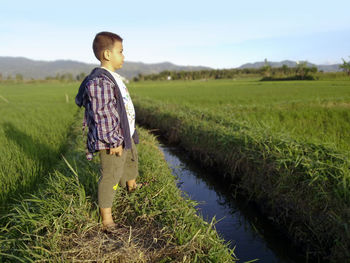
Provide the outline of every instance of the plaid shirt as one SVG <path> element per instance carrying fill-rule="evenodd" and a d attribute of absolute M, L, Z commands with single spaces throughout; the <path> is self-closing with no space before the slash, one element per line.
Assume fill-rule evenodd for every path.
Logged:
<path fill-rule="evenodd" d="M 86 84 L 86 93 L 85 100 L 89 100 L 91 104 L 90 113 L 87 109 L 85 110 L 84 127 L 87 125 L 89 129 L 87 136 L 87 145 L 94 143 L 96 151 L 106 149 L 114 148 L 122 145 L 124 139 L 120 124 L 120 118 L 117 109 L 117 99 L 114 92 L 115 86 L 113 82 L 107 77 L 95 77 Z M 97 136 L 98 140 L 95 142 L 92 135 L 91 122 L 95 123 L 97 130 Z M 87 148 L 86 156 L 89 161 L 93 158 L 93 153 L 89 152 Z"/>

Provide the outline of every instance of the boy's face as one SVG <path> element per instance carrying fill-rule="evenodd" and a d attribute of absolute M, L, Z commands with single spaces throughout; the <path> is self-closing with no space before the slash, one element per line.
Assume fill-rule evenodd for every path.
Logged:
<path fill-rule="evenodd" d="M 109 54 L 109 59 L 108 63 L 111 68 L 113 68 L 113 72 L 114 71 L 121 68 L 124 62 L 123 47 L 122 42 L 116 41 L 114 44 L 113 48 L 108 52 Z"/>

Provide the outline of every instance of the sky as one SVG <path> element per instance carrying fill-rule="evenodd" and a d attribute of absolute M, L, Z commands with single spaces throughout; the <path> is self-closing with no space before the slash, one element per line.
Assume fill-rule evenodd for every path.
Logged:
<path fill-rule="evenodd" d="M 304 60 L 318 64 L 328 64 L 341 63 L 343 58 L 350 61 L 350 0 L 317 1 L 313 0 L 295 0 L 291 1 L 259 0 L 242 1 L 232 0 L 199 1 L 195 0 L 159 1 L 152 0 L 114 1 L 76 1 L 72 0 L 48 1 L 18 1 L 0 0 L 0 56 L 11 56 L 50 61 L 60 59 L 73 60 L 90 63 L 98 63 L 92 52 L 92 40 L 99 31 L 109 31 L 119 34 L 123 39 L 124 52 L 126 61 L 149 63 L 169 62 L 179 65 L 206 66 L 216 68 L 233 68 L 249 62 L 263 61 L 266 57 L 267 61 Z"/>

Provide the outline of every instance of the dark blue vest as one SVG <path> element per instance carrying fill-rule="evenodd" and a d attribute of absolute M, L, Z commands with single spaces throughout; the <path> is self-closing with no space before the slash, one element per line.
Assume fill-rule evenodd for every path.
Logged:
<path fill-rule="evenodd" d="M 117 104 L 117 110 L 119 114 L 120 120 L 121 129 L 123 132 L 124 140 L 123 144 L 125 149 L 131 149 L 132 145 L 131 138 L 130 129 L 125 107 L 121 92 L 114 78 L 111 73 L 104 69 L 100 67 L 93 69 L 91 73 L 84 79 L 79 88 L 78 94 L 76 95 L 75 102 L 79 107 L 84 106 L 88 112 L 91 112 L 91 102 L 87 99 L 85 95 L 87 82 L 94 78 L 104 76 L 111 80 L 115 85 L 114 94 L 116 98 Z M 98 141 L 97 134 L 97 128 L 93 120 L 88 126 L 90 134 L 92 137 L 94 142 Z M 139 140 L 138 135 L 136 129 L 132 137 L 135 143 L 135 144 L 139 144 Z M 89 152 L 96 152 L 94 143 L 91 143 L 88 147 Z M 87 119 L 91 118 L 93 116 L 87 116 Z"/>

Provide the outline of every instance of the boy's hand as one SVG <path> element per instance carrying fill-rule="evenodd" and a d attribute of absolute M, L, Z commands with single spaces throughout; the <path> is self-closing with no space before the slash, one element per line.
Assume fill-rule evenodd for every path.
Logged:
<path fill-rule="evenodd" d="M 121 156 L 122 154 L 123 149 L 121 145 L 116 148 L 110 148 L 110 155 L 115 154 L 118 156 Z"/>

